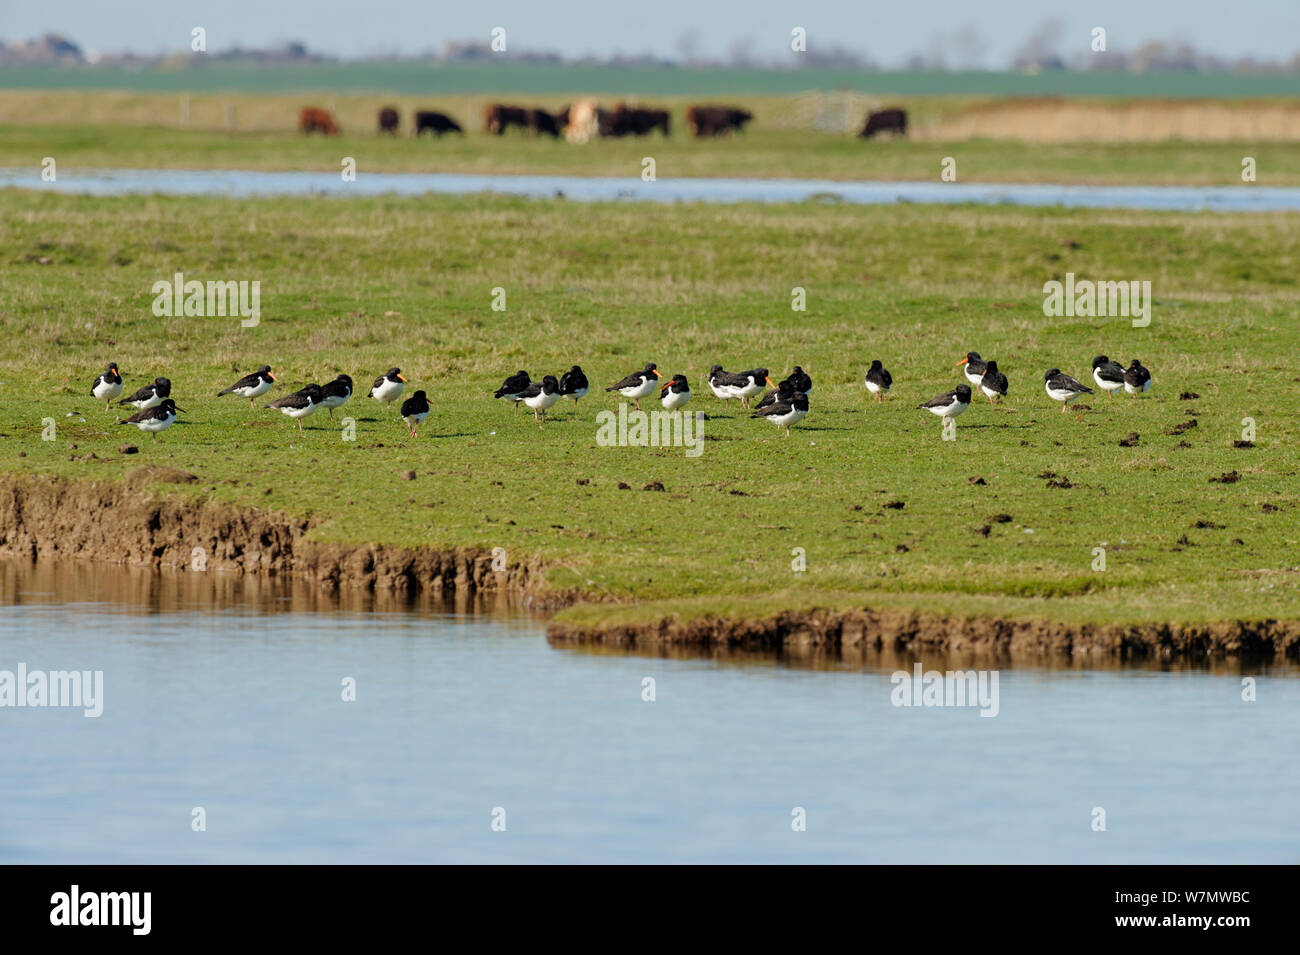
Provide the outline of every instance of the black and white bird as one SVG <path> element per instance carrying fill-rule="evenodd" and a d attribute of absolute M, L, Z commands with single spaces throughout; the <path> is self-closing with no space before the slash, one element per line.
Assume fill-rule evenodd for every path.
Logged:
<path fill-rule="evenodd" d="M 520 370 L 505 379 L 502 386 L 494 393 L 494 398 L 505 398 L 513 403 L 516 413 L 524 392 L 532 385 L 528 372 Z"/>
<path fill-rule="evenodd" d="M 790 402 L 795 393 L 794 387 L 790 380 L 786 379 L 780 382 L 776 390 L 767 392 L 755 406 L 755 410 L 761 410 L 779 401 Z"/>
<path fill-rule="evenodd" d="M 765 418 L 779 428 L 784 428 L 788 438 L 790 434 L 790 427 L 802 420 L 807 416 L 809 409 L 809 400 L 806 394 L 794 393 L 788 401 L 778 399 L 764 408 L 753 411 L 750 418 Z"/>
<path fill-rule="evenodd" d="M 1099 355 L 1092 360 L 1092 377 L 1099 388 L 1109 395 L 1123 388 L 1125 372 L 1121 365 L 1112 361 L 1105 355 Z"/>
<path fill-rule="evenodd" d="M 735 390 L 746 382 L 741 376 L 725 371 L 721 364 L 715 364 L 711 367 L 708 379 L 708 383 L 715 396 L 723 400 L 725 405 L 733 398 L 739 397 Z"/>
<path fill-rule="evenodd" d="M 992 404 L 995 399 L 1006 397 L 1008 390 L 1008 381 L 1005 375 L 999 371 L 996 360 L 990 360 L 985 363 L 985 372 L 980 383 L 980 389 L 989 399 Z"/>
<path fill-rule="evenodd" d="M 143 432 L 151 433 L 155 442 L 158 434 L 172 425 L 176 419 L 178 411 L 184 410 L 177 408 L 172 398 L 163 398 L 159 404 L 139 411 L 129 418 L 119 422 L 120 425 L 132 424 Z"/>
<path fill-rule="evenodd" d="M 121 400 L 119 404 L 128 404 L 142 410 L 160 406 L 163 400 L 170 396 L 171 382 L 166 377 L 159 377 L 151 384 L 143 387 L 130 396 Z"/>
<path fill-rule="evenodd" d="M 97 376 L 92 383 L 91 396 L 106 402 L 106 412 L 110 411 L 112 400 L 120 395 L 123 389 L 123 381 L 115 362 L 109 362 L 105 371 Z"/>
<path fill-rule="evenodd" d="M 866 388 L 874 397 L 876 401 L 883 401 L 884 395 L 888 394 L 892 386 L 892 376 L 883 366 L 881 360 L 875 358 L 866 374 L 864 383 Z"/>
<path fill-rule="evenodd" d="M 967 353 L 966 357 L 956 364 L 960 366 L 965 365 L 964 372 L 965 376 L 972 385 L 979 386 L 986 368 L 986 363 L 977 352 L 972 351 Z"/>
<path fill-rule="evenodd" d="M 250 400 L 250 407 L 255 408 L 255 399 L 268 392 L 276 379 L 272 374 L 269 365 L 263 365 L 256 372 L 246 375 L 230 386 L 217 393 L 218 397 L 231 393 Z"/>
<path fill-rule="evenodd" d="M 791 382 L 795 393 L 806 395 L 810 393 L 813 387 L 813 383 L 810 377 L 801 367 L 796 365 L 787 379 Z"/>
<path fill-rule="evenodd" d="M 522 402 L 534 411 L 535 419 L 540 426 L 545 419 L 546 411 L 558 402 L 561 398 L 559 382 L 553 375 L 546 375 L 540 383 L 534 381 L 522 394 Z"/>
<path fill-rule="evenodd" d="M 375 379 L 368 396 L 384 402 L 388 404 L 402 395 L 407 379 L 401 375 L 399 367 L 392 367 L 383 375 Z"/>
<path fill-rule="evenodd" d="M 691 395 L 687 379 L 684 374 L 675 374 L 672 379 L 661 386 L 662 397 L 661 404 L 665 409 L 670 411 L 679 409 L 689 402 Z"/>
<path fill-rule="evenodd" d="M 959 385 L 954 389 L 937 396 L 918 406 L 918 408 L 927 410 L 942 418 L 953 418 L 963 412 L 969 407 L 972 397 L 971 388 L 967 385 Z"/>
<path fill-rule="evenodd" d="M 345 374 L 339 374 L 334 380 L 327 383 L 322 387 L 323 398 L 322 405 L 329 410 L 330 417 L 333 417 L 333 409 L 341 406 L 349 400 L 353 392 L 353 383 L 351 377 Z"/>
<path fill-rule="evenodd" d="M 324 399 L 324 394 L 322 389 L 319 385 L 312 383 L 299 390 L 266 404 L 264 408 L 278 410 L 297 421 L 299 431 L 303 430 L 302 419 L 312 414 L 322 406 Z"/>
<path fill-rule="evenodd" d="M 430 406 L 427 399 L 426 394 L 423 390 L 417 390 L 412 396 L 404 401 L 400 408 L 401 417 L 408 427 L 412 437 L 416 437 L 418 433 L 418 427 L 428 416 L 430 412 Z"/>
<path fill-rule="evenodd" d="M 605 389 L 606 392 L 617 391 L 624 397 L 635 401 L 638 411 L 640 399 L 651 396 L 659 385 L 657 379 L 662 377 L 656 369 L 655 363 L 649 363 L 641 370 L 630 374 L 613 385 Z"/>
<path fill-rule="evenodd" d="M 1127 393 L 1131 394 L 1136 398 L 1138 394 L 1149 390 L 1151 385 L 1151 376 L 1149 371 L 1135 358 L 1124 374 L 1124 387 Z"/>
<path fill-rule="evenodd" d="M 1084 394 L 1093 394 L 1093 390 L 1085 386 L 1074 378 L 1063 373 L 1057 367 L 1046 371 L 1044 378 L 1046 391 L 1049 397 L 1062 403 L 1062 413 L 1064 413 L 1069 404 Z"/>
<path fill-rule="evenodd" d="M 589 390 L 589 382 L 579 365 L 575 365 L 560 377 L 559 384 L 560 396 L 572 398 L 576 407 L 579 399 L 587 395 Z"/>
<path fill-rule="evenodd" d="M 740 399 L 743 407 L 749 407 L 749 400 L 762 394 L 765 387 L 777 388 L 776 384 L 772 381 L 766 368 L 756 368 L 740 373 L 734 377 L 740 378 L 742 383 L 733 388 L 734 395 Z"/>

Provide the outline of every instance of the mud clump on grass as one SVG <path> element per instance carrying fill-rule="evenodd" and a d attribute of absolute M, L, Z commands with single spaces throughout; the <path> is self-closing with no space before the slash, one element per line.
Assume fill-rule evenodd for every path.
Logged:
<path fill-rule="evenodd" d="M 1140 435 L 1136 432 L 1132 432 L 1126 437 L 1122 439 L 1118 442 L 1119 446 L 1124 447 L 1136 447 L 1140 442 Z"/>
<path fill-rule="evenodd" d="M 1188 430 L 1198 427 L 1198 421 L 1194 419 L 1180 423 L 1165 433 L 1169 435 L 1178 435 L 1182 434 Z"/>
<path fill-rule="evenodd" d="M 1221 474 L 1218 478 L 1210 477 L 1209 483 L 1231 484 L 1236 483 L 1240 480 L 1240 475 L 1235 469 Z"/>

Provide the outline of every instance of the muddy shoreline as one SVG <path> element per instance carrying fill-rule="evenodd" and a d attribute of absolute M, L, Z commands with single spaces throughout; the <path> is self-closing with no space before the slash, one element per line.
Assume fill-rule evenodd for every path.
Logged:
<path fill-rule="evenodd" d="M 183 483 L 187 475 L 142 467 L 121 481 L 89 482 L 11 474 L 0 477 L 0 556 L 19 559 L 100 561 L 142 569 L 192 570 L 199 554 L 205 570 L 223 574 L 295 578 L 328 593 L 362 592 L 464 599 L 486 594 L 503 595 L 528 611 L 551 612 L 575 603 L 583 595 L 545 589 L 541 565 L 510 564 L 504 571 L 493 571 L 490 551 L 471 548 L 403 548 L 380 545 L 345 545 L 309 540 L 310 520 L 170 495 L 151 489 L 156 482 Z M 660 653 L 683 647 L 706 652 L 857 655 L 879 652 L 942 653 L 1091 660 L 1232 657 L 1267 660 L 1300 658 L 1300 621 L 1226 621 L 1210 624 L 1071 625 L 1042 619 L 973 618 L 866 607 L 853 609 L 788 611 L 757 619 L 714 617 L 648 619 L 645 623 L 580 627 L 550 620 L 546 636 L 553 646 L 592 646 Z"/>

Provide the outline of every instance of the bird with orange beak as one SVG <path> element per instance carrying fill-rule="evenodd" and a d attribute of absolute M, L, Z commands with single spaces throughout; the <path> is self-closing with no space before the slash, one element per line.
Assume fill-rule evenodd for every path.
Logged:
<path fill-rule="evenodd" d="M 388 404 L 400 396 L 404 389 L 404 385 L 407 380 L 400 372 L 400 368 L 392 367 L 383 375 L 375 379 L 368 396 Z"/>
<path fill-rule="evenodd" d="M 986 369 L 986 362 L 976 351 L 967 352 L 967 356 L 957 363 L 957 367 L 965 366 L 964 375 L 971 384 L 978 386 L 981 382 Z"/>
<path fill-rule="evenodd" d="M 276 380 L 272 374 L 269 365 L 263 365 L 255 372 L 245 376 L 229 387 L 218 392 L 218 397 L 232 393 L 250 400 L 250 407 L 255 407 L 255 399 L 269 391 Z"/>

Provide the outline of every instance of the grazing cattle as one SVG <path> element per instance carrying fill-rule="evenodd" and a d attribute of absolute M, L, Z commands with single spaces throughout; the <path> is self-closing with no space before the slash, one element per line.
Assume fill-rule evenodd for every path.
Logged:
<path fill-rule="evenodd" d="M 444 133 L 453 132 L 463 134 L 463 128 L 451 118 L 444 114 L 436 111 L 422 111 L 415 112 L 415 122 L 412 133 L 417 137 L 427 130 L 439 137 Z"/>
<path fill-rule="evenodd" d="M 400 124 L 400 116 L 397 110 L 392 107 L 384 107 L 379 110 L 378 117 L 379 131 L 394 134 L 398 132 Z"/>
<path fill-rule="evenodd" d="M 300 110 L 299 123 L 300 132 L 307 134 L 318 131 L 324 135 L 340 135 L 340 130 L 331 114 L 326 110 L 314 107 L 305 107 Z"/>
<path fill-rule="evenodd" d="M 746 123 L 753 119 L 753 115 L 746 110 L 730 107 L 696 106 L 687 110 L 687 122 L 696 137 L 715 136 L 727 133 L 734 129 L 739 132 L 743 132 Z"/>
<path fill-rule="evenodd" d="M 523 108 L 498 104 L 490 104 L 485 108 L 484 121 L 485 131 L 491 134 L 501 135 L 512 125 L 516 125 L 523 129 L 529 129 L 529 120 L 528 111 Z"/>
<path fill-rule="evenodd" d="M 889 108 L 869 113 L 863 129 L 858 135 L 862 138 L 869 138 L 878 132 L 894 131 L 900 136 L 905 136 L 907 131 L 907 115 L 904 109 L 898 108 Z"/>
<path fill-rule="evenodd" d="M 669 115 L 667 111 L 629 107 L 625 104 L 619 102 L 614 109 L 604 117 L 600 127 L 601 136 L 623 137 L 627 135 L 644 136 L 659 128 L 665 137 L 669 135 Z"/>
<path fill-rule="evenodd" d="M 528 126 L 536 135 L 548 134 L 558 139 L 560 135 L 560 128 L 555 117 L 544 110 L 535 108 L 528 110 Z"/>

